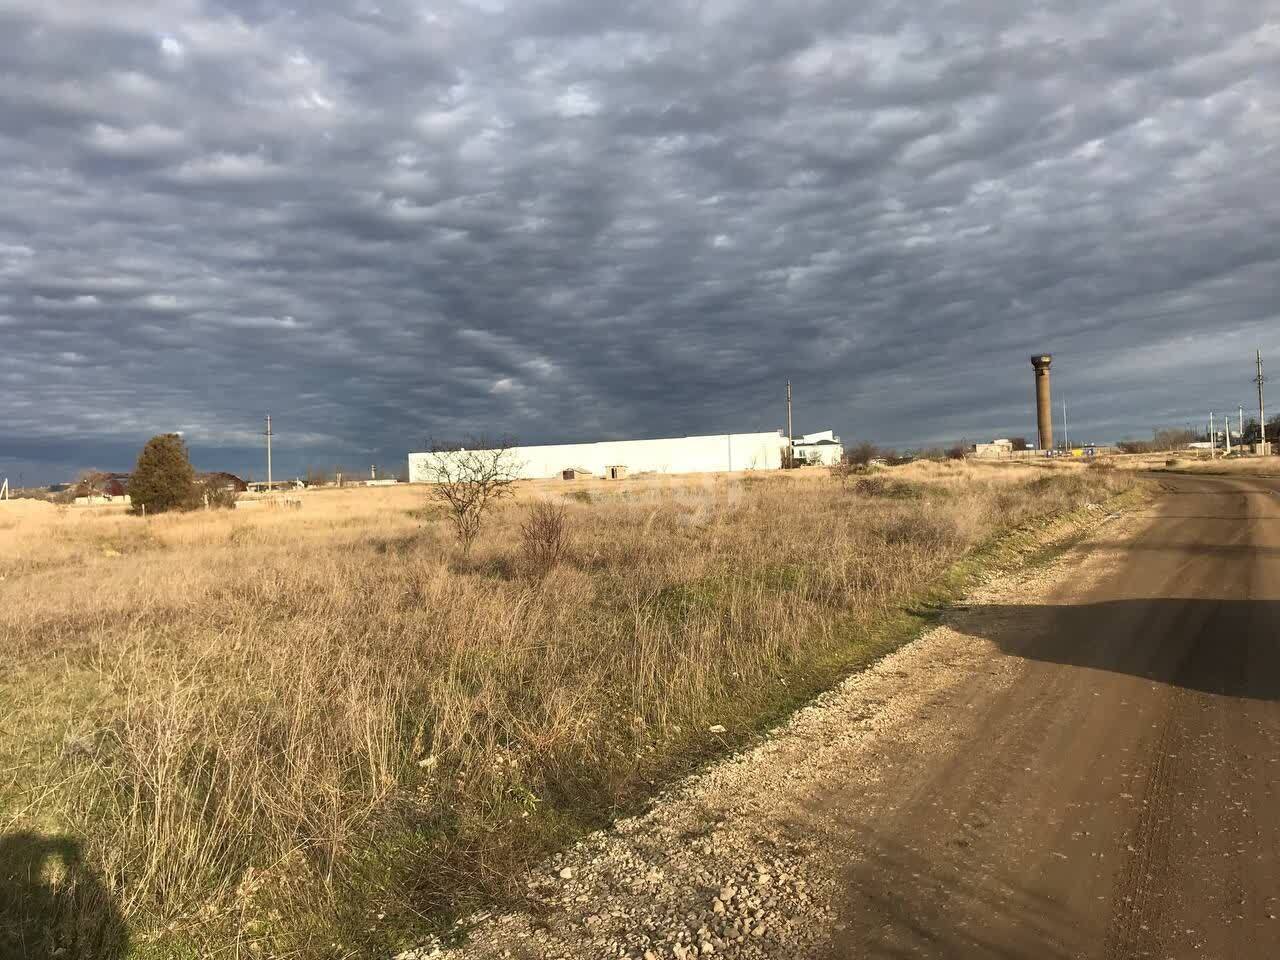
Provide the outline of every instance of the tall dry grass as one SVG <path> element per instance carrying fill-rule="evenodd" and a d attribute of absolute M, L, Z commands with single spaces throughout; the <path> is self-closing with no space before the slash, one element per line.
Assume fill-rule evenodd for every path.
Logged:
<path fill-rule="evenodd" d="M 950 564 L 1012 527 L 1116 494 L 1133 483 L 1122 474 L 921 464 L 848 485 L 815 474 L 530 484 L 492 519 L 464 560 L 421 488 L 312 493 L 299 511 L 243 510 L 142 519 L 55 508 L 0 523 L 0 648 L 12 668 L 0 683 L 0 833 L 29 826 L 80 838 L 131 927 L 135 945 L 229 956 L 354 956 L 397 945 L 404 933 L 476 898 L 510 895 L 524 866 L 560 840 L 624 807 L 715 749 L 710 723 L 744 731 L 838 673 L 873 622 L 940 577 Z M 553 502 L 572 546 L 531 563 L 527 530 L 535 501 Z"/>

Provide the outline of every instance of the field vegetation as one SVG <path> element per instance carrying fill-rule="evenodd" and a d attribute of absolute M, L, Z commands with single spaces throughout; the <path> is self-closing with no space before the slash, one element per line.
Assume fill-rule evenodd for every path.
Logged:
<path fill-rule="evenodd" d="M 1080 468 L 919 463 L 841 481 L 815 470 L 722 477 L 519 483 L 461 552 L 447 514 L 418 487 L 306 492 L 301 510 L 261 505 L 152 517 L 27 502 L 0 515 L 0 838 L 49 860 L 48 889 L 6 887 L 33 912 L 0 930 L 0 956 L 182 956 L 347 957 L 394 951 L 470 904 L 519 896 L 523 871 L 557 845 L 652 796 L 664 783 L 745 740 L 833 681 L 907 637 L 931 606 L 950 598 L 984 564 L 1000 562 L 1009 536 L 1133 489 L 1130 473 Z"/>
<path fill-rule="evenodd" d="M 1108 457 L 1104 462 L 1117 468 L 1132 471 L 1199 473 L 1215 475 L 1266 476 L 1280 476 L 1280 457 L 1275 455 L 1255 456 L 1250 453 L 1234 453 L 1227 458 L 1220 448 L 1212 458 L 1208 451 L 1192 451 L 1178 450 L 1152 454 Z"/>

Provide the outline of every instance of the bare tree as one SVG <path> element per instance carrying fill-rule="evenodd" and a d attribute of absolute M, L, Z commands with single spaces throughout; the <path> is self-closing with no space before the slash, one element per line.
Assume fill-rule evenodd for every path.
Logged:
<path fill-rule="evenodd" d="M 828 474 L 843 485 L 857 475 L 865 473 L 865 468 L 861 467 L 850 462 L 846 459 L 843 458 L 828 467 Z"/>
<path fill-rule="evenodd" d="M 845 463 L 854 466 L 867 466 L 873 460 L 881 456 L 877 447 L 869 442 L 863 442 L 845 450 L 842 458 Z"/>
<path fill-rule="evenodd" d="M 510 487 L 518 477 L 521 464 L 516 459 L 514 441 L 507 437 L 493 444 L 481 438 L 472 440 L 466 445 L 432 443 L 428 460 L 424 468 L 424 479 L 432 484 L 431 497 L 446 506 L 464 555 L 468 553 L 482 525 L 486 513 L 493 504 L 512 493 Z"/>

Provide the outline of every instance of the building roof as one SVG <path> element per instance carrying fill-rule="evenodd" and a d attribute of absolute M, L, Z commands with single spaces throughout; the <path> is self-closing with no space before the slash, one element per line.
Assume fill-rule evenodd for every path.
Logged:
<path fill-rule="evenodd" d="M 102 472 L 94 475 L 93 479 L 94 495 L 104 495 L 113 497 L 126 495 L 130 475 L 125 473 L 112 473 Z M 75 496 L 80 497 L 89 495 L 88 481 L 83 479 L 71 485 Z"/>
<path fill-rule="evenodd" d="M 247 483 L 239 477 L 233 474 L 222 471 L 212 471 L 203 473 L 197 475 L 197 480 L 202 482 L 215 483 L 220 483 L 226 486 L 232 486 L 238 491 L 244 491 L 247 487 Z"/>

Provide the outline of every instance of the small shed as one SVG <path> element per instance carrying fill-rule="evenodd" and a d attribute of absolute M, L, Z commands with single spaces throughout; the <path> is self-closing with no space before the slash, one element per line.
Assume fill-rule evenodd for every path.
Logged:
<path fill-rule="evenodd" d="M 575 467 L 571 467 L 562 471 L 562 479 L 567 480 L 573 480 L 585 478 L 591 476 L 588 472 L 580 468 Z"/>
<path fill-rule="evenodd" d="M 627 474 L 627 467 L 624 465 L 607 466 L 605 473 L 606 479 L 615 480 L 620 480 L 626 478 Z"/>

